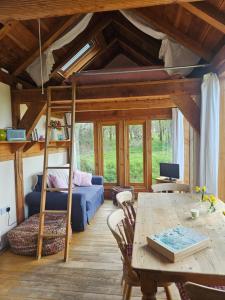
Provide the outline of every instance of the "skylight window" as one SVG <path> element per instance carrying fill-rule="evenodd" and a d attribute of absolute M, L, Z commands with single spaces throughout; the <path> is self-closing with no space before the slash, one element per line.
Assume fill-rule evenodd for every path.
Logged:
<path fill-rule="evenodd" d="M 66 64 L 61 67 L 61 71 L 65 72 L 67 70 L 76 62 L 83 56 L 93 48 L 94 44 L 93 42 L 90 42 L 88 43 L 77 52 Z"/>

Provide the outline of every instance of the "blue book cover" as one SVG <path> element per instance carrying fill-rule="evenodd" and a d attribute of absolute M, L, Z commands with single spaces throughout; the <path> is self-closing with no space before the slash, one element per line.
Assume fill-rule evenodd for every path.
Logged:
<path fill-rule="evenodd" d="M 170 251 L 174 253 L 179 253 L 177 252 L 183 251 L 198 244 L 209 240 L 208 237 L 198 232 L 191 228 L 181 226 L 177 226 L 179 227 L 172 228 L 158 234 L 156 234 L 150 237 L 150 238 L 158 244 L 164 247 Z"/>

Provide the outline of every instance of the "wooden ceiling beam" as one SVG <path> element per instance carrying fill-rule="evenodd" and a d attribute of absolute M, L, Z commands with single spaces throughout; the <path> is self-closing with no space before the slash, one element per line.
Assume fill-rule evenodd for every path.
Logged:
<path fill-rule="evenodd" d="M 39 102 L 32 106 L 32 105 L 29 106 L 23 117 L 20 121 L 18 125 L 18 128 L 22 128 L 26 130 L 26 135 L 28 139 L 30 135 L 30 134 L 37 124 L 40 118 L 46 111 L 47 103 Z"/>
<path fill-rule="evenodd" d="M 204 1 L 205 2 L 194 3 L 180 2 L 179 5 L 180 5 L 192 14 L 203 20 L 203 21 L 207 23 L 221 32 L 225 34 L 225 17 L 224 13 L 208 2 Z"/>
<path fill-rule="evenodd" d="M 54 27 L 54 30 L 50 32 L 47 38 L 43 41 L 42 46 L 42 52 L 43 52 L 55 41 L 74 24 L 79 22 L 81 15 L 74 15 L 76 16 L 71 16 L 68 20 L 60 22 L 59 22 L 58 26 Z M 39 55 L 39 49 L 37 46 L 36 48 L 31 50 L 28 54 L 28 57 L 24 60 L 20 62 L 19 63 L 15 68 L 13 74 L 17 75 L 23 72 Z"/>
<path fill-rule="evenodd" d="M 121 110 L 103 111 L 81 112 L 77 112 L 76 115 L 76 121 L 79 122 L 101 121 L 110 121 L 131 120 L 138 120 L 155 119 L 159 120 L 170 119 L 172 118 L 172 112 L 171 108 L 167 108 L 163 109 L 161 108 L 159 109 L 141 109 Z"/>
<path fill-rule="evenodd" d="M 17 83 L 23 84 L 22 85 L 23 87 L 28 88 L 33 88 L 33 86 L 29 83 L 16 77 L 17 76 L 14 76 L 2 71 L 1 69 L 0 71 L 0 82 L 2 82 L 11 86 L 15 87 Z"/>
<path fill-rule="evenodd" d="M 171 24 L 167 21 L 166 22 L 166 18 L 159 17 L 155 12 L 151 11 L 151 9 L 145 10 L 147 9 L 139 9 L 135 11 L 143 18 L 147 21 L 158 30 L 166 34 L 179 43 L 187 48 L 191 50 L 202 58 L 203 58 L 207 61 L 210 61 L 212 57 L 213 56 L 211 52 L 204 48 L 202 46 L 198 41 L 194 40 Z"/>
<path fill-rule="evenodd" d="M 140 66 L 150 66 L 154 64 L 154 62 L 150 59 L 146 58 L 143 54 L 137 51 L 132 47 L 123 41 L 121 40 L 119 40 L 119 44 L 121 47 L 125 55 Z"/>
<path fill-rule="evenodd" d="M 99 85 L 79 86 L 77 95 L 79 99 L 101 98 L 114 97 L 118 97 L 141 96 L 168 96 L 172 94 L 180 93 L 185 92 L 192 95 L 196 95 L 200 94 L 201 84 L 201 79 L 191 79 L 169 80 L 155 81 L 137 82 L 133 81 L 131 76 L 131 83 L 122 83 L 122 79 L 120 83 L 111 83 Z M 138 79 L 138 75 L 134 73 L 135 74 Z"/>
<path fill-rule="evenodd" d="M 150 96 L 143 97 L 138 97 L 116 98 L 109 99 L 107 98 L 99 100 L 95 102 L 89 99 L 83 100 L 76 100 L 76 111 L 79 112 L 98 111 L 127 110 L 131 110 L 135 109 L 135 110 L 163 108 L 171 108 L 176 107 L 172 99 L 168 98 L 161 98 L 159 97 L 153 98 Z M 70 107 L 66 106 L 62 106 L 62 108 L 53 108 L 52 111 L 55 112 L 67 112 L 71 111 Z"/>
<path fill-rule="evenodd" d="M 157 5 L 169 4 L 181 2 L 187 2 L 200 1 L 198 0 L 128 0 L 124 1 L 118 0 L 109 0 L 111 1 L 99 0 L 57 0 L 52 1 L 46 0 L 19 0 L 0 0 L 0 19 L 3 20 L 14 19 L 20 20 L 33 19 L 44 18 L 67 15 L 77 14 L 91 12 L 109 11 L 121 9 L 128 9 L 132 8 L 152 6 Z"/>
<path fill-rule="evenodd" d="M 109 62 L 113 60 L 114 57 L 120 53 L 120 51 L 118 43 L 116 39 L 113 39 L 110 43 L 99 52 L 91 61 L 86 64 L 83 70 L 96 70 L 104 68 Z"/>
<path fill-rule="evenodd" d="M 14 20 L 15 21 L 10 21 L 6 22 L 4 26 L 0 29 L 0 40 L 4 38 L 11 30 L 14 26 L 14 25 L 18 23 L 18 22 Z"/>
<path fill-rule="evenodd" d="M 118 99 L 116 98 L 138 97 L 142 97 L 146 96 L 149 98 L 171 97 L 169 95 L 185 93 L 192 95 L 199 95 L 201 90 L 201 79 L 178 79 L 176 80 L 169 80 L 144 82 L 120 83 L 115 84 L 111 83 L 103 85 L 96 85 L 82 86 L 78 87 L 77 92 L 77 99 L 94 99 L 98 100 L 111 98 Z M 43 96 L 40 89 L 31 89 L 29 90 L 13 90 L 12 92 L 14 99 L 20 103 L 27 103 L 46 102 L 47 98 L 47 92 Z M 56 92 L 53 89 L 52 98 L 56 100 L 71 100 L 71 89 L 65 88 L 66 89 L 61 89 Z"/>

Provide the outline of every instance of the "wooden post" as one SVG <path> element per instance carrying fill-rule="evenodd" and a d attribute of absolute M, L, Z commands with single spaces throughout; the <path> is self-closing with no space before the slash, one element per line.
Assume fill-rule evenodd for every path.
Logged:
<path fill-rule="evenodd" d="M 15 179 L 16 199 L 16 207 L 17 219 L 17 223 L 19 224 L 24 221 L 24 189 L 23 170 L 23 148 L 19 148 L 15 153 L 14 170 L 15 168 Z"/>
<path fill-rule="evenodd" d="M 23 171 L 23 148 L 20 148 L 16 150 L 15 155 L 14 165 L 15 175 L 15 187 L 16 201 L 16 205 L 17 223 L 20 224 L 24 219 L 24 192 Z M 12 124 L 16 129 L 20 121 L 20 105 L 13 97 L 13 93 L 11 93 L 11 97 L 12 117 Z"/>
<path fill-rule="evenodd" d="M 218 184 L 219 198 L 223 201 L 225 201 L 225 184 L 224 186 L 225 178 L 225 129 L 224 131 L 225 123 L 225 79 L 223 78 L 222 80 L 222 77 L 220 81 L 221 93 L 220 112 L 220 145 L 219 164 L 219 173 Z"/>

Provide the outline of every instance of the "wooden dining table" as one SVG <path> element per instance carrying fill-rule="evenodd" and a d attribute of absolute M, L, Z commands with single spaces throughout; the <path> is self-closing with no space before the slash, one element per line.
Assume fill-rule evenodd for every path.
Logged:
<path fill-rule="evenodd" d="M 156 299 L 157 286 L 171 282 L 185 282 L 189 281 L 205 285 L 220 286 L 225 286 L 225 217 L 223 213 L 225 210 L 225 205 L 222 201 L 218 200 L 216 206 L 216 211 L 210 214 L 207 210 L 209 203 L 205 203 L 199 204 L 199 199 L 191 194 L 165 193 L 139 193 L 138 197 L 137 210 L 132 261 L 132 266 L 140 275 L 142 299 L 147 300 L 151 300 Z M 210 246 L 207 248 L 185 258 L 180 261 L 173 263 L 163 256 L 150 248 L 147 244 L 146 237 L 180 225 L 192 228 L 208 236 L 210 240 Z M 200 209 L 200 216 L 196 219 L 192 219 L 190 210 L 197 207 Z"/>

